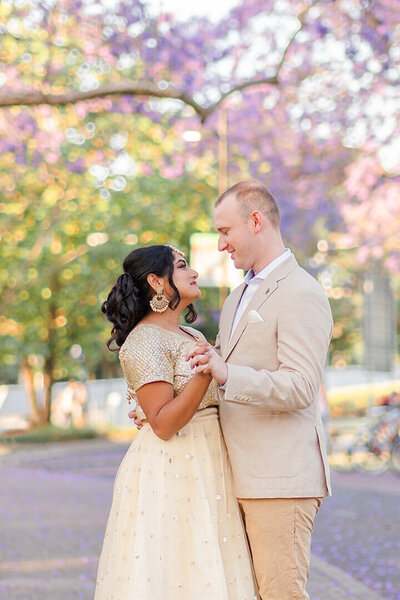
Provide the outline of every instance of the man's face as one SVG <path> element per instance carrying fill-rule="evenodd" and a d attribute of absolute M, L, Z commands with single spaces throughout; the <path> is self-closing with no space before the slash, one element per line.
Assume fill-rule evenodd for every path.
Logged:
<path fill-rule="evenodd" d="M 248 270 L 253 266 L 252 248 L 254 237 L 254 231 L 250 217 L 245 218 L 240 209 L 240 206 L 234 196 L 228 196 L 215 208 L 214 215 L 214 225 L 219 234 L 218 247 L 218 251 L 227 251 L 234 262 L 235 267 L 239 269 Z"/>

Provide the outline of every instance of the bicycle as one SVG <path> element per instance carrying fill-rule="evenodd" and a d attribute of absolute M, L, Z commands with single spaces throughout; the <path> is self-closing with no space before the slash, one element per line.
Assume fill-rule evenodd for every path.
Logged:
<path fill-rule="evenodd" d="M 396 405 L 389 408 L 384 415 L 375 418 L 373 422 L 366 423 L 358 430 L 353 441 L 348 447 L 346 452 L 352 467 L 356 471 L 374 474 L 380 474 L 385 472 L 390 469 L 393 473 L 400 476 L 400 406 Z"/>
<path fill-rule="evenodd" d="M 400 432 L 395 437 L 392 443 L 391 454 L 391 463 L 390 468 L 393 473 L 394 474 L 400 477 Z"/>

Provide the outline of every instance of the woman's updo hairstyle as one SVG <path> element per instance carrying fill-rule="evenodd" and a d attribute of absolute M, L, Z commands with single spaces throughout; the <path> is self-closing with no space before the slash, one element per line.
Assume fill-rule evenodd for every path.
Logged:
<path fill-rule="evenodd" d="M 106 317 L 113 325 L 110 338 L 107 343 L 107 347 L 111 350 L 119 350 L 129 334 L 138 322 L 142 320 L 151 310 L 149 302 L 155 293 L 147 281 L 148 275 L 152 273 L 159 277 L 168 276 L 168 281 L 174 292 L 168 307 L 175 310 L 180 301 L 180 295 L 173 281 L 174 263 L 174 257 L 171 247 L 162 245 L 155 245 L 136 249 L 124 259 L 123 264 L 124 273 L 118 277 L 117 281 L 111 290 L 101 308 Z M 197 314 L 192 304 L 190 304 L 185 315 L 185 322 L 192 323 L 196 320 Z M 110 348 L 114 341 L 117 347 Z"/>

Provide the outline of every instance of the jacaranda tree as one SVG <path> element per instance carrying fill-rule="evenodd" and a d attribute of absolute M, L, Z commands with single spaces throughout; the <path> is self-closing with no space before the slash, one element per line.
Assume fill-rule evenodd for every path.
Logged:
<path fill-rule="evenodd" d="M 73 374 L 76 364 L 67 352 L 73 343 L 83 345 L 90 372 L 101 375 L 102 345 L 106 334 L 98 312 L 100 302 L 120 267 L 120 260 L 135 244 L 171 241 L 188 248 L 189 233 L 211 229 L 211 205 L 219 186 L 250 176 L 263 180 L 278 198 L 282 209 L 282 229 L 288 243 L 315 273 L 325 274 L 328 259 L 346 254 L 346 265 L 354 259 L 354 269 L 364 269 L 377 262 L 391 273 L 398 272 L 400 249 L 395 225 L 400 216 L 399 189 L 399 67 L 400 9 L 397 0 L 244 0 L 217 24 L 200 16 L 181 23 L 168 13 L 155 14 L 142 1 L 56 0 L 20 2 L 5 0 L 0 5 L 1 60 L 0 87 L 1 298 L 2 314 L 0 328 L 7 349 L 1 358 L 6 378 L 14 376 L 16 366 L 43 371 L 47 388 L 45 418 L 49 412 L 51 383 Z M 338 327 L 336 339 L 344 343 L 343 328 Z"/>

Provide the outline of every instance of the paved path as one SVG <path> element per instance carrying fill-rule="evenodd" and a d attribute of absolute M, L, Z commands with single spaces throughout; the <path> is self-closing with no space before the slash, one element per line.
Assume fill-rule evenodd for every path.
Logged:
<path fill-rule="evenodd" d="M 0 600 L 92 600 L 98 559 L 111 498 L 112 486 L 117 466 L 126 450 L 127 444 L 99 440 L 41 446 L 20 447 L 12 452 L 0 444 L 0 471 L 1 475 L 0 510 L 1 519 L 0 550 Z M 313 554 L 309 591 L 312 600 L 381 600 L 398 596 L 381 596 L 342 569 Z"/>

